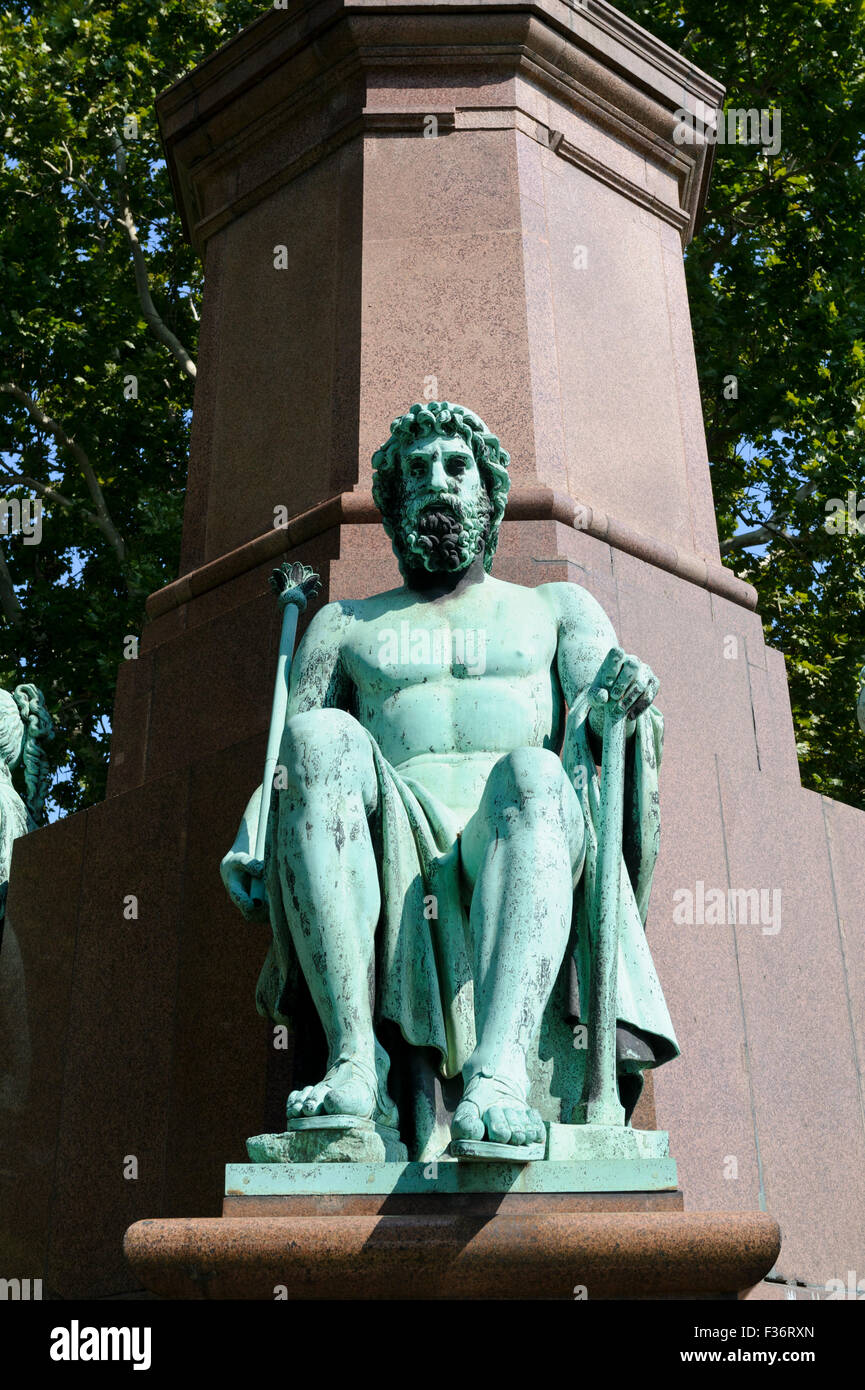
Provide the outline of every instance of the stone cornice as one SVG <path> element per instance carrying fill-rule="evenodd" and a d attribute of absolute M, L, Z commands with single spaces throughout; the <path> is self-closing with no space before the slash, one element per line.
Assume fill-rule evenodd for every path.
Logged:
<path fill-rule="evenodd" d="M 748 609 L 756 608 L 757 592 L 725 567 L 694 554 L 645 536 L 588 504 L 540 486 L 512 487 L 503 521 L 555 521 L 582 531 L 617 548 Z M 231 580 L 290 551 L 333 528 L 345 524 L 380 524 L 381 517 L 369 491 L 344 492 L 323 502 L 289 521 L 286 526 L 272 529 L 232 551 L 188 573 L 152 594 L 147 601 L 148 619 L 154 619 Z"/>
<path fill-rule="evenodd" d="M 529 4 L 484 0 L 470 6 L 443 0 L 433 4 L 399 0 L 389 5 L 358 0 L 314 0 L 287 10 L 271 10 L 161 96 L 157 106 L 170 171 L 188 235 L 200 249 L 213 232 L 373 121 L 387 120 L 389 131 L 419 132 L 418 118 L 427 112 L 438 69 L 495 72 L 515 79 L 514 95 L 498 98 L 501 111 L 551 148 L 597 177 L 605 176 L 599 163 L 558 132 L 543 129 L 519 100 L 520 81 L 545 90 L 554 100 L 586 117 L 648 160 L 675 174 L 678 197 L 667 203 L 620 175 L 616 187 L 643 206 L 652 205 L 688 239 L 694 232 L 705 198 L 714 146 L 701 143 L 680 147 L 672 141 L 679 111 L 716 107 L 724 94 L 718 84 L 601 0 L 590 0 L 586 8 L 549 0 Z M 398 93 L 387 91 L 387 72 L 396 67 L 417 79 Z M 387 111 L 369 108 L 370 91 L 393 102 Z M 456 126 L 473 108 L 457 106 Z"/>

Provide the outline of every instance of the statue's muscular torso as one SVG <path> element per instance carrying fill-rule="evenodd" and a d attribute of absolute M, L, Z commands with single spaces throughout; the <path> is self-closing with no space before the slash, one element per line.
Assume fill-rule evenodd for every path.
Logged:
<path fill-rule="evenodd" d="M 476 809 L 492 765 L 504 754 L 526 746 L 560 749 L 566 703 L 592 681 L 616 637 L 608 618 L 589 593 L 575 584 L 558 583 L 529 588 L 486 577 L 452 595 L 429 600 L 404 587 L 364 600 L 330 604 L 317 615 L 295 658 L 289 714 L 327 704 L 351 711 L 376 740 L 390 764 L 423 783 L 464 820 Z"/>

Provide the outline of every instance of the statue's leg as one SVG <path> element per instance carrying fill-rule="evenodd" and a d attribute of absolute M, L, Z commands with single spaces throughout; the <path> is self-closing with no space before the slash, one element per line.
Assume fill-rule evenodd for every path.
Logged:
<path fill-rule="evenodd" d="M 327 1039 L 328 1069 L 324 1080 L 289 1095 L 288 1117 L 309 1116 L 325 1112 L 359 1115 L 396 1125 L 396 1110 L 385 1091 L 389 1060 L 374 1035 L 373 1022 L 375 970 L 374 939 L 380 908 L 379 877 L 367 819 L 377 805 L 377 784 L 370 742 L 351 715 L 326 708 L 296 715 L 288 719 L 279 752 L 285 784 L 277 794 L 275 847 L 282 899 L 298 959 Z"/>
<path fill-rule="evenodd" d="M 524 747 L 502 758 L 492 770 L 480 806 L 462 833 L 461 850 L 464 870 L 473 888 L 470 921 L 473 956 L 477 1046 L 463 1068 L 464 1097 L 453 1119 L 454 1138 L 486 1139 L 519 1145 L 538 1141 L 544 1136 L 540 1116 L 528 1107 L 527 1051 L 535 1038 L 566 950 L 570 930 L 574 884 L 582 868 L 585 838 L 582 814 L 576 794 L 554 752 Z"/>

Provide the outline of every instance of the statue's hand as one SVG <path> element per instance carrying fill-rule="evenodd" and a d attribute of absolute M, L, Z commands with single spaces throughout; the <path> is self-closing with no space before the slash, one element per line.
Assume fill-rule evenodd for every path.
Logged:
<path fill-rule="evenodd" d="M 220 873 L 232 903 L 237 907 L 247 921 L 268 921 L 268 905 L 265 897 L 256 898 L 252 896 L 252 880 L 262 880 L 264 863 L 243 851 L 232 850 L 221 860 Z"/>
<path fill-rule="evenodd" d="M 615 647 L 610 649 L 600 668 L 589 693 L 591 702 L 597 709 L 607 700 L 614 701 L 629 719 L 634 719 L 652 704 L 658 693 L 659 681 L 649 667 L 635 656 L 626 654 L 622 649 Z"/>

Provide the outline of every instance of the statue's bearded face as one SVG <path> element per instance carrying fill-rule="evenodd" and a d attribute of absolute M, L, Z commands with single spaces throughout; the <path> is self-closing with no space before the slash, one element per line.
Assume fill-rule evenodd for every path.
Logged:
<path fill-rule="evenodd" d="M 396 514 L 392 519 L 395 543 L 403 563 L 410 568 L 454 572 L 467 568 L 483 549 L 489 532 L 492 513 L 491 503 L 472 450 L 462 438 L 432 433 L 411 442 L 401 453 L 401 494 Z"/>

